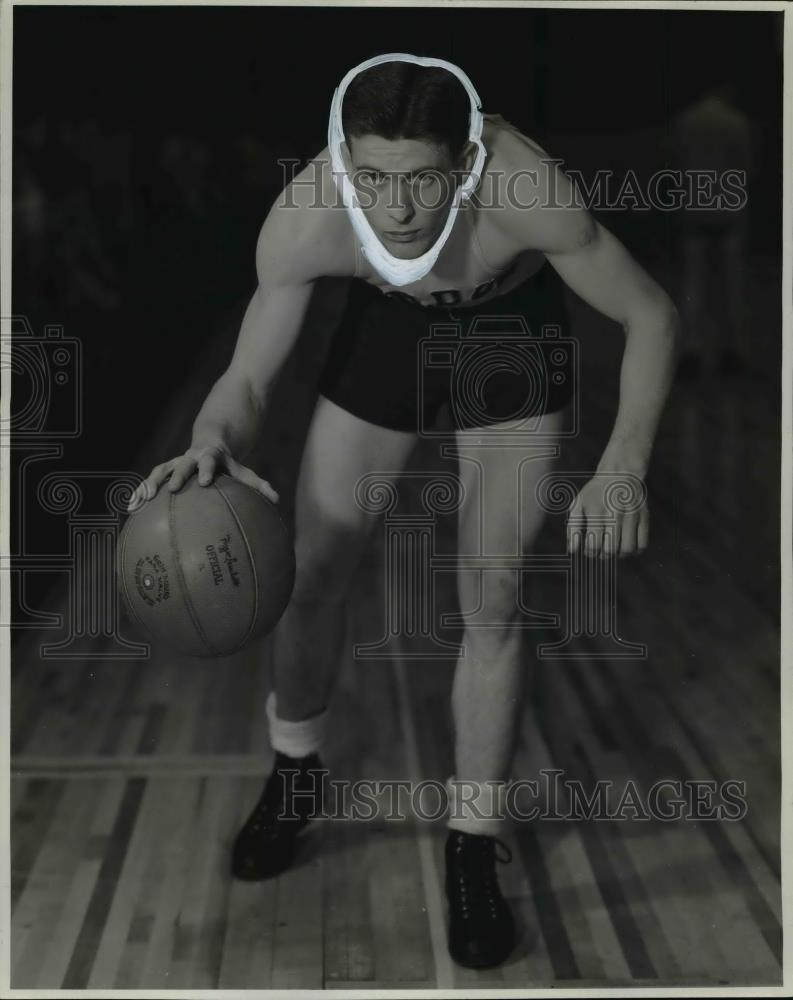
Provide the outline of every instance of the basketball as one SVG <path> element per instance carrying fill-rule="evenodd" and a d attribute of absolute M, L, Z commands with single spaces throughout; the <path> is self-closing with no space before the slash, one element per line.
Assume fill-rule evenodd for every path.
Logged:
<path fill-rule="evenodd" d="M 118 541 L 117 575 L 123 602 L 131 617 L 140 624 L 154 641 L 191 656 L 223 656 L 237 651 L 274 628 L 286 608 L 294 585 L 295 561 L 291 536 L 274 503 L 252 488 L 223 473 L 211 485 L 200 486 L 195 474 L 175 493 L 161 487 L 154 498 L 129 515 Z"/>

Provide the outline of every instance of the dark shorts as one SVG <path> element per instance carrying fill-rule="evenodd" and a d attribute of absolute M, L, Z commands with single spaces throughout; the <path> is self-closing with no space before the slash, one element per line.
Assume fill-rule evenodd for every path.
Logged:
<path fill-rule="evenodd" d="M 563 282 L 547 261 L 537 273 L 507 294 L 484 303 L 451 308 L 425 307 L 389 296 L 359 280 L 353 280 L 347 307 L 330 347 L 318 387 L 321 394 L 349 412 L 373 424 L 399 430 L 421 432 L 434 426 L 442 406 L 447 403 L 454 429 L 474 428 L 510 420 L 524 420 L 527 426 L 540 415 L 561 410 L 574 393 L 577 354 L 569 329 Z"/>

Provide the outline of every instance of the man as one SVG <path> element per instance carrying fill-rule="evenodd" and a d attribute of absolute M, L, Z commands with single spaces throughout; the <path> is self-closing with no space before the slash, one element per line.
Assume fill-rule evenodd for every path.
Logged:
<path fill-rule="evenodd" d="M 665 292 L 640 268 L 615 238 L 578 206 L 571 183 L 539 147 L 500 118 L 480 118 L 475 93 L 456 66 L 393 54 L 373 60 L 349 74 L 334 101 L 341 138 L 335 146 L 332 114 L 329 146 L 288 186 L 262 226 L 256 257 L 259 285 L 246 312 L 232 362 L 211 391 L 194 424 L 192 444 L 186 454 L 156 467 L 132 498 L 135 505 L 165 484 L 177 491 L 193 473 L 206 485 L 221 468 L 276 500 L 272 487 L 239 463 L 265 415 L 272 382 L 295 341 L 316 279 L 326 275 L 352 278 L 349 302 L 328 356 L 298 478 L 295 527 L 297 572 L 294 594 L 274 636 L 275 687 L 266 704 L 276 765 L 233 850 L 232 871 L 240 879 L 269 878 L 288 867 L 311 806 L 303 796 L 294 806 L 300 818 L 288 821 L 282 771 L 295 768 L 297 788 L 313 788 L 309 771 L 318 769 L 327 707 L 343 640 L 342 602 L 376 519 L 354 502 L 355 484 L 369 472 L 404 468 L 422 422 L 431 423 L 443 403 L 450 404 L 465 453 L 488 464 L 488 474 L 480 484 L 469 461 L 459 470 L 465 493 L 459 516 L 460 550 L 513 553 L 517 531 L 522 552 L 530 549 L 543 520 L 533 489 L 553 465 L 548 458 L 525 463 L 524 509 L 517 510 L 514 482 L 521 455 L 516 449 L 487 448 L 488 436 L 525 424 L 525 379 L 504 365 L 483 388 L 487 414 L 473 422 L 462 413 L 453 380 L 429 378 L 418 391 L 417 350 L 435 322 L 523 317 L 531 330 L 565 323 L 562 281 L 626 330 L 618 416 L 597 472 L 570 507 L 578 524 L 593 516 L 588 532 L 568 530 L 569 549 L 584 545 L 590 557 L 625 556 L 645 549 L 648 539 L 647 506 L 623 516 L 613 536 L 605 535 L 596 518 L 605 511 L 604 480 L 644 475 L 674 367 L 678 336 L 677 313 Z M 491 627 L 466 630 L 454 680 L 455 774 L 448 784 L 452 805 L 445 853 L 450 953 L 460 964 L 483 968 L 503 962 L 514 945 L 513 919 L 495 878 L 496 847 L 525 674 L 516 622 L 516 572 L 484 573 L 482 594 L 464 570 L 457 579 L 462 608 L 478 604 Z M 560 433 L 574 382 L 568 363 L 559 380 L 546 370 L 533 402 L 533 428 L 546 439 Z"/>

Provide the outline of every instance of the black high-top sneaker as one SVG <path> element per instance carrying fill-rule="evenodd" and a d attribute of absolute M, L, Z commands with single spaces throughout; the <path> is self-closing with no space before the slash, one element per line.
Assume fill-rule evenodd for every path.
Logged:
<path fill-rule="evenodd" d="M 448 834 L 445 850 L 446 872 L 446 892 L 449 905 L 449 933 L 448 944 L 450 955 L 458 964 L 470 968 L 488 968 L 502 963 L 513 949 L 515 942 L 514 921 L 508 905 L 500 892 L 494 862 L 509 863 L 513 856 L 506 844 L 494 837 L 464 833 L 453 829 Z M 506 854 L 502 857 L 496 855 L 496 846 L 501 847 Z"/>
<path fill-rule="evenodd" d="M 263 880 L 280 874 L 292 864 L 297 846 L 297 835 L 307 824 L 311 815 L 321 815 L 322 801 L 323 767 L 317 754 L 297 759 L 277 751 L 273 769 L 267 780 L 262 795 L 237 836 L 232 850 L 232 875 L 239 879 L 249 881 Z"/>

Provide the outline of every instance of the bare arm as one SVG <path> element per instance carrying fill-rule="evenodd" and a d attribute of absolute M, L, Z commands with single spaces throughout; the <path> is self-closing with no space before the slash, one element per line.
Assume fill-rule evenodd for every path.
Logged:
<path fill-rule="evenodd" d="M 596 472 L 569 506 L 568 549 L 574 553 L 581 545 L 588 556 L 627 555 L 645 550 L 648 543 L 649 512 L 644 491 L 636 488 L 645 477 L 656 432 L 673 377 L 680 336 L 679 316 L 670 298 L 610 232 L 596 222 L 582 206 L 569 178 L 557 167 L 541 163 L 544 153 L 528 145 L 513 149 L 513 163 L 536 170 L 536 181 L 520 202 L 535 206 L 523 211 L 506 208 L 502 223 L 515 241 L 516 249 L 540 249 L 568 286 L 601 313 L 621 324 L 627 338 L 621 370 L 618 410 L 615 423 Z M 624 486 L 626 473 L 632 478 L 629 502 L 612 510 L 607 498 L 610 484 Z"/>
<path fill-rule="evenodd" d="M 251 470 L 239 464 L 238 458 L 246 456 L 255 443 L 274 381 L 297 340 L 316 279 L 325 274 L 337 273 L 346 265 L 339 250 L 338 225 L 324 209 L 308 208 L 304 191 L 304 203 L 291 197 L 286 208 L 281 199 L 269 214 L 261 230 L 256 251 L 258 286 L 247 307 L 231 362 L 210 391 L 193 424 L 191 446 L 185 454 L 156 466 L 132 496 L 130 510 L 144 499 L 151 499 L 167 479 L 170 491 L 178 490 L 197 470 L 200 484 L 209 484 L 220 467 L 277 501 L 275 490 Z"/>
<path fill-rule="evenodd" d="M 212 388 L 194 422 L 191 449 L 215 447 L 240 458 L 254 447 L 274 380 L 293 347 L 304 317 L 314 283 L 275 284 L 262 278 L 247 307 L 231 363 Z"/>
<path fill-rule="evenodd" d="M 593 307 L 621 325 L 627 338 L 622 362 L 618 411 L 611 437 L 604 454 L 604 464 L 618 458 L 622 465 L 643 476 L 648 465 L 654 437 L 671 384 L 679 342 L 679 318 L 671 299 L 611 232 L 594 220 L 582 205 L 570 179 L 555 165 L 549 165 L 547 154 L 530 144 L 518 147 L 517 141 L 508 153 L 510 160 L 532 170 L 537 180 L 525 179 L 519 204 L 534 206 L 527 209 L 509 209 L 501 215 L 517 249 L 540 249 L 568 286 Z"/>
<path fill-rule="evenodd" d="M 324 151 L 285 191 L 270 213 L 259 236 L 256 253 L 258 287 L 247 307 L 231 364 L 212 389 L 194 423 L 191 448 L 215 448 L 240 458 L 253 448 L 275 378 L 292 349 L 302 325 L 316 277 L 345 272 L 345 257 L 340 238 L 346 231 L 346 220 L 331 209 L 317 208 L 313 177 L 327 184 Z"/>
<path fill-rule="evenodd" d="M 619 241 L 607 230 L 589 218 L 579 232 L 578 244 L 566 251 L 546 254 L 547 258 L 569 287 L 596 309 L 622 325 L 626 338 L 621 368 L 618 412 L 601 464 L 610 466 L 615 462 L 642 476 L 646 473 L 656 432 L 673 379 L 680 334 L 678 314 L 669 297 L 638 264 Z"/>

